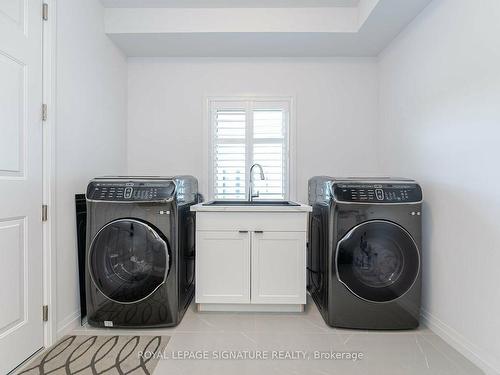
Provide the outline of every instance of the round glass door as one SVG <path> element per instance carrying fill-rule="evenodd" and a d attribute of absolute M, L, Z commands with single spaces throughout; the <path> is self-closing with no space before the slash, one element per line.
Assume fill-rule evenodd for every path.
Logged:
<path fill-rule="evenodd" d="M 94 238 L 91 244 L 89 254 L 89 271 L 92 280 L 98 289 L 109 299 L 119 303 L 133 303 L 146 298 L 154 292 L 165 282 L 169 269 L 169 250 L 167 241 L 156 229 L 144 222 L 132 219 L 120 219 L 109 223 L 102 228 Z"/>
<path fill-rule="evenodd" d="M 402 227 L 392 222 L 380 220 L 364 222 L 350 230 L 337 245 L 336 260 L 337 278 L 353 293 L 360 298 L 374 302 L 387 302 L 398 298 L 407 292 L 413 285 L 418 275 L 420 266 L 420 257 L 418 248 L 410 234 Z"/>

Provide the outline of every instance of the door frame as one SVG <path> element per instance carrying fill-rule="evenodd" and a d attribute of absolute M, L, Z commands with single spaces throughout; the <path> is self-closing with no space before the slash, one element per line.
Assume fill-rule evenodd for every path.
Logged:
<path fill-rule="evenodd" d="M 47 4 L 49 9 L 48 19 L 43 21 L 42 26 L 42 83 L 43 89 L 42 100 L 47 106 L 47 117 L 43 124 L 43 154 L 42 158 L 43 180 L 43 204 L 48 206 L 48 214 L 47 219 L 43 224 L 43 304 L 48 306 L 48 321 L 44 322 L 44 348 L 50 347 L 57 339 L 57 316 L 56 297 L 57 267 L 55 246 L 56 232 L 56 221 L 55 214 L 56 210 L 55 189 L 56 176 L 55 175 L 56 157 L 55 153 L 56 117 L 56 45 L 57 38 L 56 30 L 56 0 L 41 0 L 43 4 Z"/>

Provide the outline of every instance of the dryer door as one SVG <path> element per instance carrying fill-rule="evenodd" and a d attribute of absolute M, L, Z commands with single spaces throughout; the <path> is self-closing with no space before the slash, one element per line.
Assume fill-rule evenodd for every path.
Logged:
<path fill-rule="evenodd" d="M 169 270 L 170 252 L 167 240 L 159 231 L 148 223 L 133 219 L 119 219 L 106 224 L 95 236 L 91 243 L 88 255 L 88 265 L 91 278 L 95 286 L 109 299 L 115 302 L 124 304 L 137 302 L 146 299 L 160 287 L 166 280 Z"/>
<path fill-rule="evenodd" d="M 378 220 L 372 220 L 358 225 L 349 231 L 338 243 L 336 251 L 336 267 L 338 279 L 354 294 L 362 299 L 373 302 L 389 302 L 402 296 L 412 287 L 418 276 L 420 267 L 420 255 L 418 247 L 409 233 L 402 227 L 390 221 Z"/>

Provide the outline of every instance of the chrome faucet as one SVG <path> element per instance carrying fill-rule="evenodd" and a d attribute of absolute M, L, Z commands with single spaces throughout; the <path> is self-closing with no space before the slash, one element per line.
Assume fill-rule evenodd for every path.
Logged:
<path fill-rule="evenodd" d="M 258 167 L 260 170 L 260 179 L 264 181 L 265 178 L 262 166 L 260 164 L 256 163 L 251 166 L 250 171 L 249 182 L 248 197 L 248 201 L 252 203 L 253 199 L 259 197 L 259 193 L 258 191 L 255 195 L 253 192 L 253 171 L 254 167 Z"/>

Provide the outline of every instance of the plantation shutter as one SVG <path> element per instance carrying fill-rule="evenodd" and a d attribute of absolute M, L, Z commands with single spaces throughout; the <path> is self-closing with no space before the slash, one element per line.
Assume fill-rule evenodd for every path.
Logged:
<path fill-rule="evenodd" d="M 287 135 L 284 120 L 285 114 L 283 110 L 253 110 L 253 163 L 259 163 L 263 168 L 265 176 L 265 180 L 260 180 L 260 178 L 254 178 L 254 191 L 259 191 L 259 197 L 256 199 L 268 199 L 281 200 L 285 199 L 287 195 L 286 190 L 287 150 L 286 145 Z"/>
<path fill-rule="evenodd" d="M 288 199 L 289 162 L 288 157 L 288 130 L 289 126 L 288 103 L 278 102 L 267 102 L 259 100 L 258 102 L 248 101 L 212 102 L 212 131 L 211 162 L 212 168 L 210 196 L 217 200 L 236 199 L 248 199 L 249 169 L 255 163 L 260 164 L 263 168 L 265 180 L 260 180 L 258 169 L 254 169 L 254 192 L 259 192 L 259 197 L 254 199 L 269 200 L 279 200 Z"/>
<path fill-rule="evenodd" d="M 246 115 L 245 110 L 216 110 L 215 117 L 214 164 L 214 199 L 245 199 L 246 183 Z"/>

